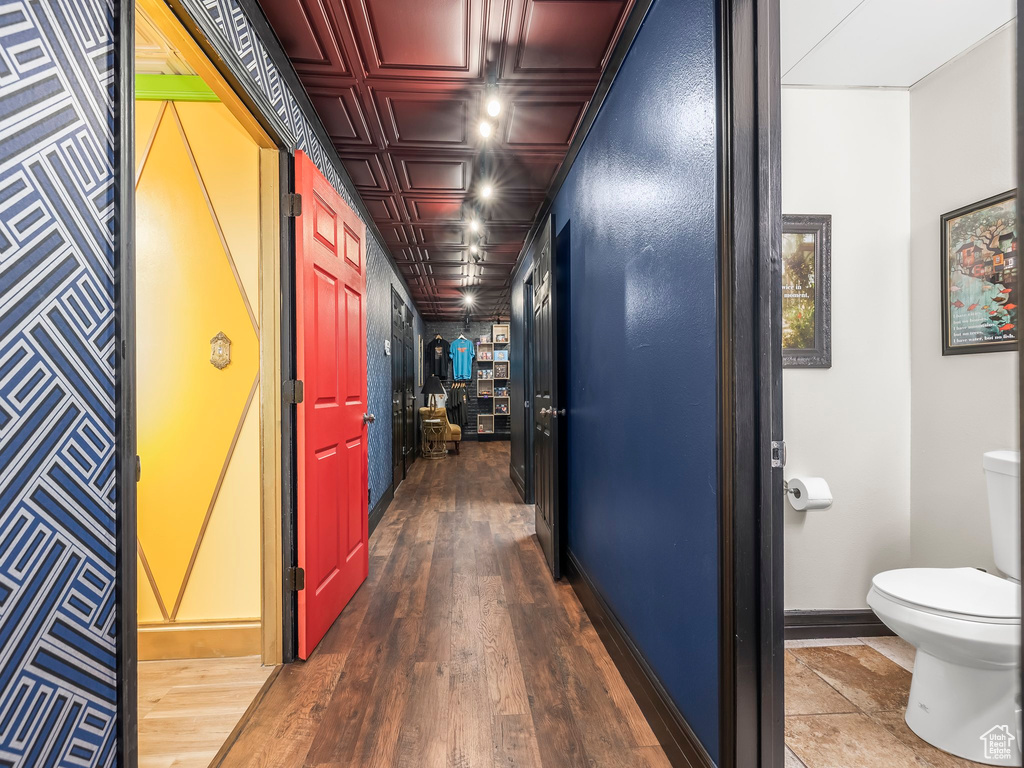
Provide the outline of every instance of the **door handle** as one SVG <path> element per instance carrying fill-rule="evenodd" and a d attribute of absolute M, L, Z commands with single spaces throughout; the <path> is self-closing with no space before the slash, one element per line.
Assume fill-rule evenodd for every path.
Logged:
<path fill-rule="evenodd" d="M 539 411 L 540 416 L 541 415 L 551 415 L 553 414 L 553 410 L 552 408 L 542 407 Z"/>
<path fill-rule="evenodd" d="M 137 483 L 141 481 L 142 468 L 141 461 L 141 457 L 138 455 L 136 455 L 135 460 L 135 478 Z"/>
<path fill-rule="evenodd" d="M 364 414 L 362 418 L 364 424 L 372 424 L 375 420 L 375 414 Z"/>
<path fill-rule="evenodd" d="M 560 415 L 564 417 L 566 414 L 566 409 L 560 409 L 560 410 L 551 407 L 550 412 L 552 418 L 556 418 Z"/>

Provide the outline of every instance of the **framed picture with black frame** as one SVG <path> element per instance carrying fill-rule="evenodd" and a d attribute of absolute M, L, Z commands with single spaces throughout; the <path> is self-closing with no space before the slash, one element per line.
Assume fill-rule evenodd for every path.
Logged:
<path fill-rule="evenodd" d="M 1016 189 L 970 204 L 941 216 L 941 259 L 942 355 L 955 355 L 1018 350 L 1018 289 L 1019 269 L 1017 247 L 1017 212 Z"/>
<path fill-rule="evenodd" d="M 782 242 L 782 338 L 783 368 L 831 368 L 831 215 L 784 215 Z"/>

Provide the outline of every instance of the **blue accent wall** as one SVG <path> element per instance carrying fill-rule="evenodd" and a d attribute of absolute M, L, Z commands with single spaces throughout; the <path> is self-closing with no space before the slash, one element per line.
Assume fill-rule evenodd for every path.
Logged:
<path fill-rule="evenodd" d="M 114 0 L 49 0 L 11 3 L 0 15 L 0 766 L 113 766 L 116 761 L 115 563 L 114 384 L 114 118 Z M 390 367 L 383 355 L 383 340 L 390 335 L 390 286 L 409 299 L 380 242 L 367 242 L 367 332 L 370 408 L 378 417 L 368 441 L 372 503 L 381 498 L 390 482 Z M 252 88 L 263 90 L 301 147 L 347 200 L 352 200 L 235 0 L 205 0 L 204 8 L 223 33 L 218 48 L 234 48 L 246 63 Z"/>
<path fill-rule="evenodd" d="M 717 377 L 715 0 L 655 0 L 553 205 L 558 252 L 568 268 L 568 544 L 574 555 L 615 613 L 713 759 L 718 759 L 718 678 Z M 514 283 L 513 318 L 522 318 L 522 281 L 530 266 L 521 267 Z"/>

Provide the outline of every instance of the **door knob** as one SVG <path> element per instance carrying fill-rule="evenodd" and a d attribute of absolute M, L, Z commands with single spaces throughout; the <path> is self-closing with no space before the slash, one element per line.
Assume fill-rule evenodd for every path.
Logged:
<path fill-rule="evenodd" d="M 375 420 L 375 416 L 372 414 L 363 414 L 363 420 L 364 424 L 372 424 Z"/>
<path fill-rule="evenodd" d="M 542 407 L 539 411 L 540 416 L 541 415 L 550 415 L 554 412 L 552 408 Z"/>
<path fill-rule="evenodd" d="M 556 418 L 561 415 L 562 416 L 566 416 L 566 409 L 560 409 L 560 410 L 551 407 L 550 411 L 552 418 Z"/>

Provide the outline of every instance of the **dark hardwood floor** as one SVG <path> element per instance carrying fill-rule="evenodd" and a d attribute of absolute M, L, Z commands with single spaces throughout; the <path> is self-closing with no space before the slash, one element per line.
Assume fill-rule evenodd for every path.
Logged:
<path fill-rule="evenodd" d="M 572 766 L 606 766 L 613 768 L 669 766 L 666 757 L 570 587 L 551 580 L 533 532 L 533 507 L 521 504 L 508 476 L 508 442 L 463 443 L 462 454 L 437 461 L 418 460 L 371 539 L 369 578 L 308 661 L 286 665 L 226 757 L 223 766 L 407 767 L 412 768 L 488 766 L 568 768 Z"/>

